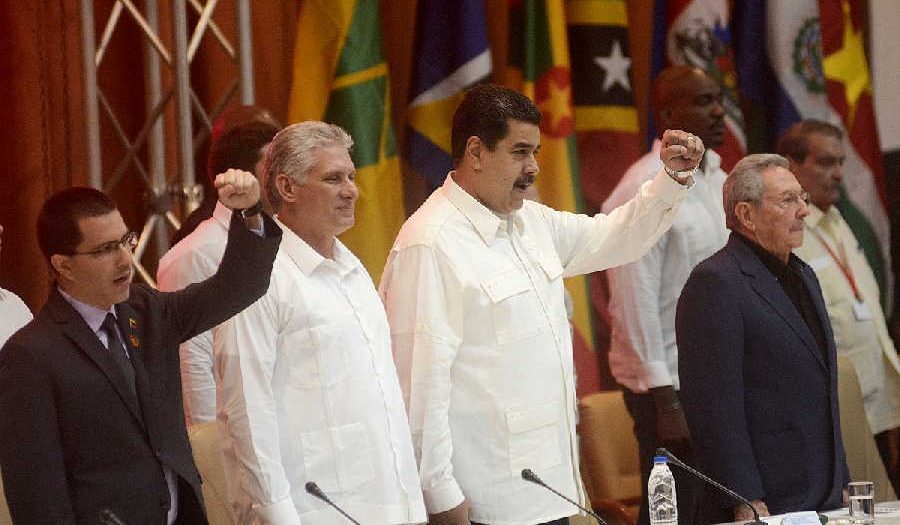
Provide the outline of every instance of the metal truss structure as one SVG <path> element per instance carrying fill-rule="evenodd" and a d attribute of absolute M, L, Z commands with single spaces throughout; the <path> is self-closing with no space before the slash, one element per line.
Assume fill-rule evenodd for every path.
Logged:
<path fill-rule="evenodd" d="M 158 253 L 164 253 L 169 245 L 168 224 L 175 228 L 181 226 L 172 206 L 182 205 L 186 211 L 192 211 L 202 200 L 203 187 L 195 179 L 195 152 L 208 139 L 214 119 L 236 95 L 240 97 L 240 104 L 254 104 L 250 0 L 234 0 L 237 21 L 236 42 L 232 43 L 212 18 L 220 0 L 162 0 L 170 2 L 172 36 L 170 49 L 165 43 L 167 39 L 160 32 L 158 0 L 143 0 L 143 11 L 131 0 L 116 0 L 105 22 L 101 39 L 96 38 L 94 0 L 81 0 L 81 21 L 85 127 L 87 150 L 89 185 L 109 192 L 126 177 L 139 177 L 150 196 L 150 213 L 143 226 L 134 256 L 134 266 L 142 279 L 155 288 L 155 280 L 142 262 L 151 238 L 155 240 Z M 127 134 L 118 115 L 129 108 L 114 108 L 99 85 L 98 72 L 116 31 L 126 17 L 130 17 L 140 29 L 143 54 L 146 117 L 140 129 L 133 137 Z M 207 110 L 191 85 L 190 66 L 202 39 L 208 35 L 214 39 L 237 66 L 237 74 L 229 83 L 223 95 Z M 101 120 L 103 126 L 109 126 L 126 151 L 119 159 L 106 159 L 106 163 L 114 168 L 104 170 L 104 160 L 101 151 Z M 167 145 L 176 151 L 177 160 L 168 162 L 166 158 Z M 189 6 L 195 13 L 196 21 L 189 30 Z M 168 166 L 175 166 L 173 176 L 167 177 Z M 163 124 L 174 114 L 174 126 Z M 167 68 L 172 75 L 162 75 Z M 168 110 L 170 105 L 174 105 L 174 112 Z"/>

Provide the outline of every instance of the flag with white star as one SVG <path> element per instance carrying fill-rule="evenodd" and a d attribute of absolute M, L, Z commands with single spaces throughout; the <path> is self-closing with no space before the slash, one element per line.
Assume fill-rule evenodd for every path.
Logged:
<path fill-rule="evenodd" d="M 575 123 L 581 172 L 581 188 L 588 212 L 599 211 L 602 204 L 627 169 L 641 154 L 638 118 L 632 89 L 627 6 L 624 0 L 569 0 L 566 5 L 567 25 L 572 73 L 573 95 L 575 107 Z"/>
<path fill-rule="evenodd" d="M 583 211 L 580 189 L 578 159 L 575 140 L 574 112 L 565 15 L 565 2 L 561 0 L 509 0 L 509 47 L 506 83 L 531 98 L 542 112 L 541 132 L 540 171 L 536 184 L 544 203 L 556 209 L 574 212 Z M 578 382 L 579 395 L 597 390 L 598 370 L 594 346 L 592 313 L 588 299 L 587 281 L 583 276 L 566 279 L 566 287 L 572 299 L 573 346 Z"/>

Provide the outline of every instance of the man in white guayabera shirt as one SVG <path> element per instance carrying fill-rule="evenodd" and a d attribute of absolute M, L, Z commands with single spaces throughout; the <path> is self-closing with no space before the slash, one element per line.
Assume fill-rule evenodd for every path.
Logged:
<path fill-rule="evenodd" d="M 451 143 L 456 169 L 404 225 L 389 256 L 380 288 L 391 324 L 395 360 L 406 400 L 430 524 L 481 523 L 511 525 L 564 522 L 574 513 L 572 505 L 521 478 L 521 470 L 528 468 L 571 499 L 585 501 L 578 468 L 575 426 L 576 401 L 571 337 L 564 305 L 563 278 L 595 271 L 636 260 L 669 228 L 692 180 L 691 174 L 704 152 L 700 139 L 682 131 L 668 131 L 663 135 L 661 157 L 668 170 L 644 185 L 634 200 L 609 215 L 587 216 L 561 212 L 523 198 L 537 176 L 541 113 L 532 102 L 519 93 L 494 85 L 480 85 L 467 92 L 454 117 Z"/>
<path fill-rule="evenodd" d="M 389 524 L 425 522 L 425 511 L 400 387 L 391 354 L 390 332 L 384 310 L 368 273 L 357 259 L 335 236 L 354 225 L 354 207 L 359 194 L 355 183 L 356 171 L 350 156 L 352 138 L 338 126 L 317 121 L 290 125 L 275 136 L 267 152 L 264 171 L 268 199 L 284 232 L 268 292 L 248 310 L 214 330 L 214 356 L 217 387 L 217 410 L 230 498 L 238 523 L 290 524 L 309 523 L 344 523 L 345 518 L 305 491 L 305 485 L 312 481 L 337 504 L 362 522 Z"/>

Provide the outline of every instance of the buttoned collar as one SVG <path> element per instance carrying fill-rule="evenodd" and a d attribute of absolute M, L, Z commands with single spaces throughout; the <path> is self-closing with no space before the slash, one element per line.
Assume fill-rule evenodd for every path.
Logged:
<path fill-rule="evenodd" d="M 305 241 L 280 221 L 276 214 L 275 221 L 283 230 L 283 236 L 280 247 L 305 275 L 311 275 L 320 267 L 330 267 L 335 269 L 342 277 L 351 272 L 360 268 L 361 264 L 358 259 L 339 239 L 335 238 L 333 254 L 333 259 L 324 257 L 314 249 Z"/>
<path fill-rule="evenodd" d="M 489 244 L 494 240 L 501 229 L 508 229 L 511 225 L 515 227 L 521 232 L 523 228 L 523 223 L 517 212 L 511 212 L 507 217 L 503 217 L 492 211 L 463 189 L 452 179 L 455 172 L 451 171 L 446 178 L 441 190 L 443 194 L 466 218 L 471 224 L 485 243 Z"/>

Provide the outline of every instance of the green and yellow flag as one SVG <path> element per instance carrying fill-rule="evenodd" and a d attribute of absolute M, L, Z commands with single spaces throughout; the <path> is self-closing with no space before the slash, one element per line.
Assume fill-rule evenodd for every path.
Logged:
<path fill-rule="evenodd" d="M 563 0 L 510 0 L 509 63 L 513 71 L 508 75 L 510 87 L 518 90 L 533 100 L 542 112 L 541 134 L 540 169 L 537 184 L 543 202 L 556 209 L 579 212 L 583 209 L 580 187 L 570 65 L 565 17 L 565 5 Z M 592 315 L 588 298 L 587 279 L 581 277 L 568 279 L 566 285 L 574 304 L 575 350 L 577 363 L 579 353 L 594 350 Z M 580 385 L 583 373 L 579 369 Z"/>
<path fill-rule="evenodd" d="M 353 137 L 355 144 L 351 155 L 356 167 L 360 198 L 356 207 L 356 225 L 341 236 L 341 240 L 359 257 L 377 284 L 393 241 L 405 217 L 402 177 L 391 120 L 388 69 L 382 53 L 378 0 L 305 0 L 301 6 L 294 55 L 294 71 L 289 104 L 289 121 L 319 120 L 340 125 Z"/>

